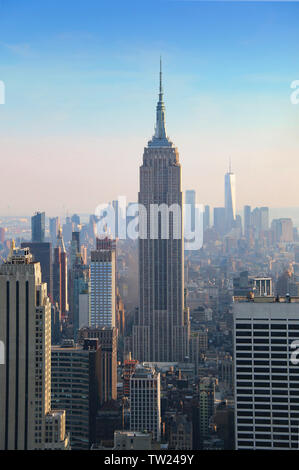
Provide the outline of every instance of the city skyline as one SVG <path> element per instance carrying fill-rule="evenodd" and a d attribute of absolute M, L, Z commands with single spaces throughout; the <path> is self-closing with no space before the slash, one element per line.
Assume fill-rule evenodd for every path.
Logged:
<path fill-rule="evenodd" d="M 299 31 L 298 26 L 299 0 L 128 0 L 124 1 L 0 0 L 0 154 L 2 159 L 0 191 L 0 450 L 92 450 L 101 464 L 115 464 L 200 464 L 204 450 L 299 450 L 299 201 L 298 194 Z M 131 451 L 143 451 L 136 458 Z"/>
<path fill-rule="evenodd" d="M 91 0 L 80 6 L 75 4 L 71 15 L 64 15 L 66 6 L 61 6 L 61 16 L 57 23 L 53 14 L 57 2 L 44 1 L 42 6 L 33 0 L 17 9 L 0 3 L 0 50 L 1 54 L 0 79 L 5 83 L 6 101 L 0 108 L 0 124 L 1 152 L 6 163 L 3 173 L 2 190 L 6 197 L 1 197 L 0 214 L 30 214 L 37 208 L 34 192 L 21 193 L 22 176 L 39 191 L 39 207 L 49 213 L 62 215 L 68 212 L 92 213 L 97 205 L 125 194 L 128 200 L 135 200 L 138 188 L 138 174 L 136 167 L 140 153 L 146 144 L 144 136 L 152 134 L 152 117 L 148 111 L 154 105 L 157 64 L 161 53 L 163 58 L 169 135 L 175 137 L 184 167 L 183 189 L 195 188 L 200 203 L 216 206 L 223 205 L 223 177 L 230 156 L 237 179 L 237 210 L 246 204 L 276 207 L 294 207 L 299 205 L 296 200 L 297 138 L 298 107 L 291 104 L 291 83 L 299 78 L 296 19 L 299 4 L 235 3 L 154 1 L 150 2 L 126 2 L 125 9 L 119 1 L 100 7 Z M 98 183 L 102 171 L 114 175 L 114 185 L 107 182 Z M 13 193 L 9 182 L 13 171 L 20 185 Z M 115 6 L 124 16 L 125 24 L 110 14 Z M 46 29 L 41 29 L 37 23 L 47 15 Z M 55 192 L 49 199 L 50 183 L 55 178 Z M 37 176 L 44 165 L 47 169 L 42 182 Z M 71 190 L 77 185 L 83 189 L 79 194 Z M 144 28 L 145 17 L 150 27 Z M 167 20 L 170 14 L 172 29 Z M 125 33 L 131 25 L 130 35 Z M 266 177 L 271 170 L 271 179 Z M 253 192 L 251 181 L 255 183 Z"/>

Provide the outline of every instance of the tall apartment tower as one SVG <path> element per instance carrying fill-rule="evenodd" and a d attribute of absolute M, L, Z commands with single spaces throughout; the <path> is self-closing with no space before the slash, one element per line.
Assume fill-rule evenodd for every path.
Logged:
<path fill-rule="evenodd" d="M 5 364 L 0 366 L 0 449 L 8 450 L 63 449 L 68 448 L 68 439 L 65 434 L 65 410 L 51 411 L 51 306 L 47 293 L 47 285 L 41 282 L 41 274 L 40 263 L 33 262 L 28 248 L 20 249 L 12 247 L 8 260 L 0 266 L 0 340 L 5 344 Z"/>
<path fill-rule="evenodd" d="M 133 357 L 141 362 L 146 361 L 177 361 L 182 360 L 188 355 L 189 345 L 189 323 L 188 312 L 184 310 L 183 234 L 182 217 L 181 168 L 178 151 L 166 135 L 165 122 L 165 111 L 163 99 L 161 62 L 160 65 L 160 89 L 156 115 L 156 125 L 155 134 L 144 150 L 143 163 L 140 168 L 140 190 L 138 198 L 139 204 L 146 208 L 146 214 L 142 211 L 139 215 L 139 300 L 138 323 L 133 330 Z"/>
<path fill-rule="evenodd" d="M 54 250 L 53 277 L 53 292 L 54 302 L 57 302 L 60 308 L 61 314 L 64 315 L 68 312 L 69 308 L 68 303 L 68 270 L 67 255 L 62 234 L 62 229 L 59 227 L 56 246 Z"/>
<path fill-rule="evenodd" d="M 299 317 L 299 297 L 276 298 L 264 297 L 234 297 L 234 342 L 235 370 L 234 375 L 235 397 L 235 435 L 236 449 L 278 450 L 299 449 L 298 433 L 299 425 L 299 370 L 298 359 Z"/>
<path fill-rule="evenodd" d="M 226 231 L 230 231 L 233 227 L 235 222 L 236 216 L 236 201 L 235 174 L 231 170 L 231 165 L 229 165 L 229 171 L 225 175 L 225 213 Z"/>
<path fill-rule="evenodd" d="M 155 440 L 160 442 L 161 433 L 160 386 L 160 374 L 151 368 L 140 365 L 137 365 L 135 371 L 130 379 L 130 430 L 135 431 L 142 431 L 146 430 L 152 433 Z"/>
<path fill-rule="evenodd" d="M 97 239 L 96 250 L 91 252 L 90 285 L 90 326 L 94 328 L 100 327 L 107 327 L 111 328 L 115 327 L 116 305 L 116 256 L 115 241 L 107 237 L 102 239 Z"/>
<path fill-rule="evenodd" d="M 32 242 L 44 242 L 45 236 L 45 212 L 36 212 L 36 214 L 35 215 L 31 217 L 31 224 L 32 238 Z"/>

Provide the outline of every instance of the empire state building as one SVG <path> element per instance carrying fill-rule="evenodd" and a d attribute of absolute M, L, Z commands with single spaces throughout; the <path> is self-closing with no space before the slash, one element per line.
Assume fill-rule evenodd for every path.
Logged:
<path fill-rule="evenodd" d="M 144 150 L 143 162 L 140 168 L 140 189 L 137 202 L 145 209 L 139 215 L 139 299 L 138 324 L 133 327 L 133 356 L 140 361 L 153 362 L 163 362 L 182 361 L 189 353 L 189 333 L 190 329 L 188 310 L 184 308 L 184 264 L 182 199 L 181 178 L 181 169 L 178 150 L 167 137 L 165 123 L 165 108 L 163 99 L 161 59 L 160 62 L 160 82 L 159 97 L 156 110 L 156 126 L 154 135 Z"/>

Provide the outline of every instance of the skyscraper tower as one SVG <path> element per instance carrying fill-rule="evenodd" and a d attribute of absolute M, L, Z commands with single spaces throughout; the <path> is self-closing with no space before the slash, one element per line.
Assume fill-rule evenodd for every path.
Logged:
<path fill-rule="evenodd" d="M 65 410 L 51 410 L 51 306 L 47 293 L 47 285 L 42 282 L 42 274 L 39 262 L 34 262 L 28 248 L 15 248 L 13 243 L 9 257 L 5 263 L 0 266 L 0 339 L 5 345 L 5 365 L 0 366 L 0 450 L 7 450 L 64 449 L 68 447 L 68 439 L 65 434 Z"/>
<path fill-rule="evenodd" d="M 57 238 L 57 243 L 54 252 L 53 275 L 53 292 L 54 302 L 58 303 L 60 308 L 61 314 L 64 315 L 69 311 L 68 302 L 68 277 L 67 258 L 67 254 L 65 248 L 61 227 L 59 227 Z"/>
<path fill-rule="evenodd" d="M 139 301 L 138 324 L 134 326 L 133 335 L 133 350 L 134 358 L 140 361 L 173 361 L 182 360 L 188 355 L 189 337 L 189 319 L 184 310 L 184 303 L 183 288 L 184 284 L 183 261 L 182 199 L 181 182 L 181 168 L 178 151 L 166 135 L 165 120 L 165 110 L 163 98 L 161 60 L 160 63 L 160 87 L 156 113 L 156 123 L 155 134 L 144 150 L 143 162 L 140 168 L 140 189 L 138 201 L 147 211 L 139 215 Z M 165 234 L 165 225 L 168 229 L 168 234 Z M 174 205 L 179 211 L 173 211 Z M 157 213 L 153 216 L 158 207 Z"/>
<path fill-rule="evenodd" d="M 225 175 L 225 211 L 226 227 L 226 231 L 229 232 L 233 228 L 236 217 L 236 199 L 235 178 L 235 174 L 231 170 L 231 162 L 229 165 L 229 171 Z"/>
<path fill-rule="evenodd" d="M 90 299 L 90 326 L 95 327 L 115 327 L 116 299 L 116 249 L 115 240 L 106 237 L 102 239 L 97 239 L 96 250 L 91 251 L 91 263 L 90 274 L 91 278 Z"/>
<path fill-rule="evenodd" d="M 35 215 L 31 217 L 31 224 L 32 238 L 32 242 L 44 242 L 45 234 L 45 212 L 36 212 L 36 214 Z"/>

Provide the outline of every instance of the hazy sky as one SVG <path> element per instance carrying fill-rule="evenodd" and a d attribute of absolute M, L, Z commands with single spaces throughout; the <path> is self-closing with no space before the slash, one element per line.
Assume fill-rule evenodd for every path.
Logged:
<path fill-rule="evenodd" d="M 183 172 L 183 189 L 196 189 L 199 202 L 216 206 L 223 205 L 224 176 L 230 156 L 237 180 L 237 205 L 299 206 L 299 106 L 290 103 L 291 82 L 299 79 L 299 2 L 208 2 L 181 0 L 25 0 L 0 0 L 0 78 L 6 85 L 6 105 L 0 105 L 0 214 L 29 214 L 36 210 L 44 210 L 50 215 L 78 212 L 94 212 L 96 205 L 124 195 L 131 201 L 137 199 L 139 171 L 144 146 L 153 134 L 158 86 L 159 55 L 163 60 L 167 132 L 179 149 Z"/>

